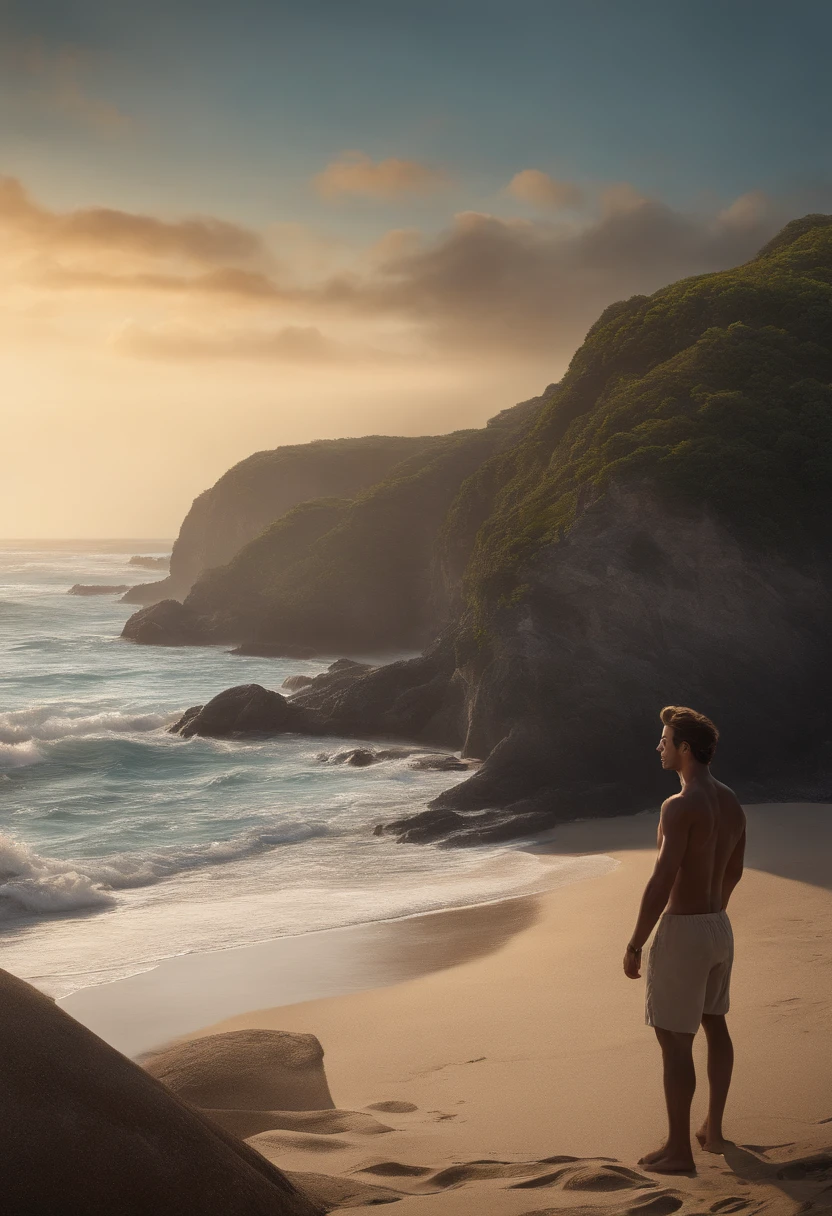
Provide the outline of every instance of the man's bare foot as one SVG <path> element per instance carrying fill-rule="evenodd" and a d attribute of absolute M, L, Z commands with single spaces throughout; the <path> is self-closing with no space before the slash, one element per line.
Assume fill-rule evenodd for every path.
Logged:
<path fill-rule="evenodd" d="M 718 1155 L 723 1155 L 727 1143 L 722 1135 L 712 1136 L 709 1131 L 709 1120 L 706 1118 L 701 1127 L 695 1132 L 696 1138 L 703 1150 Z"/>
<path fill-rule="evenodd" d="M 671 1155 L 666 1155 L 646 1166 L 647 1171 L 663 1174 L 678 1174 L 695 1173 L 695 1165 L 692 1157 L 683 1157 Z"/>
<path fill-rule="evenodd" d="M 665 1156 L 667 1152 L 667 1145 L 665 1144 L 658 1149 L 644 1155 L 639 1159 L 638 1164 L 646 1165 L 647 1164 L 651 1164 L 659 1160 Z"/>

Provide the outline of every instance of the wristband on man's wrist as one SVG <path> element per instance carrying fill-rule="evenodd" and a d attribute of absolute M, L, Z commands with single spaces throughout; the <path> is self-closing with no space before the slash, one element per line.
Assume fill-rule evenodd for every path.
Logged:
<path fill-rule="evenodd" d="M 635 947 L 632 943 L 628 943 L 626 948 L 627 952 L 638 954 L 642 953 L 642 947 Z"/>

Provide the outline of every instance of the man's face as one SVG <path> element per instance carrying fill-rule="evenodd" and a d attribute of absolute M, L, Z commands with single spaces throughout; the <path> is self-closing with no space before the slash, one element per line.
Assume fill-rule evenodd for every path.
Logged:
<path fill-rule="evenodd" d="M 672 727 L 665 725 L 657 748 L 663 769 L 679 772 L 681 767 L 681 751 L 674 745 Z"/>

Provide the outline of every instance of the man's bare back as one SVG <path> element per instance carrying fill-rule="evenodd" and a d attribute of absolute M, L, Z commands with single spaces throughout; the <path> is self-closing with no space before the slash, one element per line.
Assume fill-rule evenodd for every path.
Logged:
<path fill-rule="evenodd" d="M 685 836 L 685 846 L 667 904 L 667 912 L 684 915 L 710 913 L 724 910 L 734 884 L 725 884 L 726 873 L 730 873 L 732 858 L 742 866 L 742 855 L 735 856 L 744 845 L 745 827 L 745 814 L 734 792 L 709 774 L 700 781 L 689 781 L 680 793 L 669 798 L 663 805 L 658 831 L 657 846 L 661 852 L 667 820 L 672 818 L 674 830 Z"/>

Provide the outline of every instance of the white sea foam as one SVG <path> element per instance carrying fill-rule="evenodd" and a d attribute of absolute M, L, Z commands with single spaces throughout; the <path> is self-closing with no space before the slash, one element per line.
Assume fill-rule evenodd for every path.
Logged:
<path fill-rule="evenodd" d="M 85 736 L 112 733 L 137 733 L 155 730 L 172 720 L 172 716 L 158 713 L 133 713 L 117 711 L 104 711 L 87 715 L 81 714 L 70 716 L 65 713 L 55 712 L 54 708 L 41 706 L 0 714 L 0 743 L 16 745 L 34 740 L 53 741 L 72 736 Z"/>
<path fill-rule="evenodd" d="M 0 772 L 7 769 L 22 767 L 36 763 L 43 759 L 43 755 L 32 739 L 16 743 L 2 741 L 2 735 L 0 735 Z"/>
<path fill-rule="evenodd" d="M 81 872 L 72 863 L 40 856 L 31 847 L 8 836 L 0 836 L 0 917 L 3 907 L 39 913 L 52 913 L 113 904 L 115 900 L 92 875 Z"/>
<path fill-rule="evenodd" d="M 324 825 L 294 822 L 269 830 L 249 830 L 228 840 L 116 854 L 100 859 L 64 859 L 42 856 L 26 844 L 6 835 L 0 835 L 0 908 L 4 899 L 28 911 L 52 913 L 117 903 L 114 892 L 149 886 L 187 871 L 243 860 L 285 845 L 328 834 Z"/>

